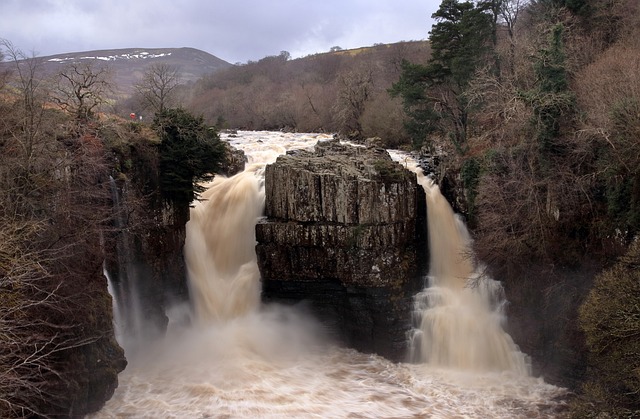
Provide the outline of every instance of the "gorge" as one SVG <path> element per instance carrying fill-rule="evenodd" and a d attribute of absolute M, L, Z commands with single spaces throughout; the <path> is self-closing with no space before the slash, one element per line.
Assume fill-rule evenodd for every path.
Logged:
<path fill-rule="evenodd" d="M 431 356 L 422 341 L 416 363 L 393 362 L 377 354 L 401 361 L 401 353 L 409 353 L 409 338 L 405 333 L 404 348 L 380 343 L 391 335 L 379 336 L 376 328 L 398 325 L 410 335 L 414 303 L 411 287 L 421 288 L 428 257 L 424 238 L 410 215 L 411 226 L 395 225 L 396 241 L 383 242 L 385 226 L 345 219 L 322 221 L 322 214 L 337 214 L 348 205 L 332 201 L 311 221 L 277 218 L 276 201 L 266 205 L 266 218 L 261 218 L 265 195 L 269 196 L 269 173 L 277 156 L 289 150 L 312 148 L 319 139 L 324 141 L 314 148 L 334 169 L 339 165 L 330 158 L 332 150 L 347 148 L 324 135 L 242 132 L 225 140 L 244 150 L 249 159 L 246 171 L 228 178 L 218 176 L 193 209 L 187 228 L 185 255 L 194 310 L 178 305 L 168 312 L 169 322 L 166 337 L 145 346 L 143 351 L 127 354 L 129 362 L 113 399 L 93 417 L 135 416 L 324 417 L 449 417 L 457 415 L 480 417 L 510 417 L 551 416 L 562 405 L 554 399 L 564 391 L 528 374 L 525 359 L 500 327 L 502 301 L 499 293 L 479 292 L 493 288 L 499 292 L 498 285 L 476 278 L 473 286 L 460 286 L 471 294 L 482 294 L 484 298 L 471 297 L 486 314 L 469 316 L 470 320 L 485 317 L 486 325 L 475 324 L 475 333 L 456 346 L 471 350 L 483 346 L 505 355 L 467 365 Z M 355 155 L 371 153 L 384 163 L 374 165 L 352 158 L 351 162 L 363 162 L 354 183 L 363 191 L 374 185 L 393 192 L 393 183 L 407 180 L 416 196 L 421 189 L 414 186 L 425 181 L 387 158 L 384 150 L 355 151 Z M 323 253 L 325 262 L 303 273 L 291 251 L 313 253 L 314 245 L 335 236 L 334 250 Z M 422 319 L 414 318 L 415 334 L 426 336 L 435 328 L 426 326 L 431 311 L 452 311 L 438 304 L 439 296 L 422 307 Z M 315 272 L 334 272 L 333 290 L 341 291 L 337 298 L 304 279 Z M 314 154 L 308 150 L 281 157 L 308 162 L 298 168 L 314 179 L 314 173 L 329 173 L 313 164 Z M 356 314 L 353 324 L 340 328 L 335 309 L 346 301 L 353 303 L 351 314 Z M 321 182 L 312 181 L 300 205 L 314 203 L 313 191 L 327 191 L 334 183 L 326 176 Z M 266 255 L 279 255 L 277 260 L 290 262 L 271 278 L 265 278 Z M 399 237 L 407 238 L 405 251 L 416 258 L 403 266 L 394 250 Z M 375 317 L 384 295 L 397 302 L 402 309 Z M 353 269 L 340 255 L 351 251 L 371 275 Z M 447 271 L 431 257 L 429 278 Z M 448 231 L 429 237 L 430 247 L 447 248 L 433 242 L 453 233 Z M 307 237 L 307 242 L 287 246 L 286 237 Z M 278 229 L 307 230 L 304 236 L 277 233 Z M 326 229 L 345 230 L 355 234 L 321 235 Z M 381 206 L 388 216 L 396 213 L 388 202 Z M 465 243 L 464 230 L 457 230 L 455 241 Z M 448 219 L 437 222 L 457 224 L 449 206 Z M 364 345 L 359 352 L 337 344 Z M 427 198 L 437 196 L 437 188 L 425 189 Z M 375 254 L 373 243 L 378 243 L 387 254 Z M 300 298 L 308 303 L 292 303 L 294 289 Z M 373 266 L 366 257 L 372 253 L 379 261 Z M 454 266 L 459 266 L 461 261 L 448 255 Z M 408 206 L 415 212 L 419 198 Z M 429 220 L 430 234 L 438 231 Z M 337 271 L 348 272 L 338 279 Z M 420 304 L 421 291 L 414 301 Z M 396 170 L 403 178 L 393 177 Z M 387 182 L 375 183 L 387 176 Z M 465 340 L 479 338 L 480 343 Z"/>

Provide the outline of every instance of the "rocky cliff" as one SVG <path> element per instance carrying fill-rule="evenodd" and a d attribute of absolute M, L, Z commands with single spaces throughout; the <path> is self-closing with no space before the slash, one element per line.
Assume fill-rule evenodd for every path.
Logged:
<path fill-rule="evenodd" d="M 422 284 L 421 273 L 426 267 L 428 256 L 421 251 L 425 246 L 424 194 L 417 184 L 414 174 L 392 161 L 387 152 L 381 149 L 347 146 L 334 141 L 317 144 L 314 152 L 298 151 L 279 157 L 275 163 L 267 166 L 265 177 L 265 218 L 256 227 L 258 265 L 263 279 L 263 299 L 267 301 L 292 302 L 307 301 L 315 313 L 328 324 L 335 337 L 344 343 L 361 351 L 374 352 L 394 360 L 405 359 L 407 334 L 411 326 L 411 297 Z"/>
<path fill-rule="evenodd" d="M 148 341 L 163 335 L 168 323 L 166 311 L 171 304 L 187 301 L 189 297 L 183 251 L 186 236 L 185 225 L 189 216 L 189 206 L 181 207 L 165 202 L 160 193 L 158 155 L 153 143 L 138 140 L 125 154 L 114 154 L 113 166 L 121 171 L 114 173 L 111 183 L 111 201 L 113 208 L 113 227 L 104 233 L 106 249 L 106 268 L 114 284 L 115 292 L 120 303 L 121 331 L 125 338 L 134 341 Z M 221 173 L 230 176 L 244 169 L 246 158 L 243 152 L 232 148 L 225 143 L 224 161 L 221 165 Z"/>

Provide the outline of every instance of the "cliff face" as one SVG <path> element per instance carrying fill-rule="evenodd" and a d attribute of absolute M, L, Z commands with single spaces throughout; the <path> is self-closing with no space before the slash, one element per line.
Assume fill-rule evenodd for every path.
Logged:
<path fill-rule="evenodd" d="M 118 384 L 118 375 L 127 365 L 123 351 L 115 339 L 112 312 L 112 300 L 108 292 L 102 268 L 102 252 L 90 251 L 99 249 L 97 234 L 85 241 L 85 250 L 79 250 L 74 256 L 77 262 L 69 261 L 66 266 L 74 268 L 74 264 L 81 265 L 85 264 L 91 267 L 89 270 L 78 266 L 78 270 L 87 270 L 84 274 L 69 285 L 69 292 L 76 301 L 76 305 L 70 314 L 76 326 L 74 336 L 69 341 L 88 342 L 71 348 L 61 355 L 60 364 L 65 376 L 62 386 L 55 382 L 56 389 L 52 392 L 60 392 L 60 399 L 65 401 L 62 412 L 58 411 L 58 407 L 49 406 L 44 409 L 54 417 L 67 417 L 77 417 L 99 410 L 112 396 Z"/>
<path fill-rule="evenodd" d="M 189 206 L 179 207 L 163 201 L 158 183 L 159 169 L 157 151 L 153 145 L 138 143 L 136 147 L 132 147 L 128 154 L 116 158 L 131 161 L 129 165 L 117 164 L 113 166 L 130 168 L 111 181 L 111 200 L 113 208 L 113 228 L 104 234 L 107 250 L 106 267 L 115 285 L 115 292 L 120 303 L 121 317 L 121 333 L 134 344 L 138 341 L 148 341 L 163 335 L 168 323 L 166 309 L 170 304 L 185 301 L 189 299 L 183 251 L 186 236 L 185 225 L 189 216 Z M 221 170 L 224 175 L 232 175 L 243 170 L 246 159 L 244 153 L 227 145 Z"/>
<path fill-rule="evenodd" d="M 300 151 L 279 157 L 275 163 L 267 166 L 265 177 L 266 198 L 265 207 L 266 219 L 258 223 L 256 229 L 258 262 L 263 281 L 263 299 L 269 301 L 291 302 L 308 301 L 313 311 L 328 324 L 335 337 L 350 346 L 365 352 L 374 352 L 394 360 L 403 360 L 406 352 L 407 333 L 411 325 L 411 297 L 422 284 L 420 274 L 428 258 L 420 252 L 424 245 L 424 193 L 416 183 L 415 175 L 393 161 L 384 150 L 348 146 L 332 141 L 316 145 L 316 152 Z"/>

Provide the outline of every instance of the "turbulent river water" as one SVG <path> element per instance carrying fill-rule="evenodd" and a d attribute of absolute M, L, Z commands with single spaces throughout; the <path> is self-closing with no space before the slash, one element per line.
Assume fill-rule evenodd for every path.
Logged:
<path fill-rule="evenodd" d="M 194 310 L 178 306 L 171 309 L 169 327 L 165 339 L 148 344 L 135 342 L 135 337 L 119 336 L 130 360 L 113 398 L 92 418 L 524 418 L 553 418 L 562 406 L 563 389 L 545 383 L 542 379 L 529 376 L 527 357 L 518 350 L 501 326 L 504 319 L 501 309 L 503 302 L 500 284 L 483 276 L 469 255 L 468 234 L 434 184 L 418 172 L 418 180 L 427 193 L 430 229 L 434 234 L 430 239 L 432 266 L 425 290 L 415 297 L 415 310 L 419 325 L 414 333 L 412 363 L 393 363 L 381 357 L 338 347 L 323 339 L 322 325 L 296 308 L 260 304 L 259 273 L 256 266 L 254 226 L 264 204 L 262 173 L 265 166 L 287 150 L 312 147 L 316 142 L 329 139 L 329 135 L 262 132 L 240 132 L 236 135 L 223 135 L 223 139 L 244 150 L 249 159 L 245 172 L 230 178 L 217 177 L 191 212 L 185 251 Z M 414 171 L 415 163 L 400 153 L 390 153 Z"/>

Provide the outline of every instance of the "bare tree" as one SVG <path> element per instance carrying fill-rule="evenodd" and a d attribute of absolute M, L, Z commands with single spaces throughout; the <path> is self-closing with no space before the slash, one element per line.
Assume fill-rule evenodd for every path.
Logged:
<path fill-rule="evenodd" d="M 4 104 L 6 108 L 0 120 L 0 133 L 4 149 L 0 167 L 0 173 L 6 182 L 3 194 L 14 202 L 24 205 L 20 210 L 24 213 L 29 213 L 31 204 L 36 204 L 40 193 L 45 186 L 41 179 L 42 169 L 56 163 L 49 158 L 56 144 L 46 132 L 53 116 L 46 108 L 48 93 L 41 75 L 40 62 L 34 57 L 29 57 L 6 40 L 0 40 L 0 46 L 4 47 L 12 65 L 12 72 L 8 75 L 7 82 L 13 93 Z"/>
<path fill-rule="evenodd" d="M 175 89 L 180 83 L 180 77 L 178 67 L 162 63 L 150 65 L 148 70 L 144 73 L 142 80 L 135 87 L 137 92 L 141 97 L 145 105 L 152 108 L 154 112 L 159 113 L 163 112 L 166 108 L 171 106 L 174 98 Z"/>
<path fill-rule="evenodd" d="M 516 24 L 521 13 L 530 1 L 528 0 L 502 0 L 500 4 L 500 9 L 499 16 L 503 25 L 506 29 L 508 35 L 509 45 L 509 68 L 512 75 L 515 68 L 514 62 L 515 60 L 516 40 Z"/>
<path fill-rule="evenodd" d="M 337 101 L 334 108 L 340 126 L 340 130 L 347 135 L 356 139 L 361 139 L 362 135 L 362 128 L 360 120 L 365 110 L 365 105 L 371 96 L 373 85 L 373 74 L 371 69 L 367 68 L 359 70 L 355 70 L 339 77 L 339 88 Z"/>
<path fill-rule="evenodd" d="M 83 61 L 72 63 L 59 73 L 56 86 L 56 91 L 53 99 L 61 108 L 74 116 L 77 123 L 83 124 L 94 118 L 101 105 L 106 102 L 107 96 L 111 89 L 110 79 L 111 75 L 110 70 L 106 67 L 102 67 L 96 68 L 92 61 Z"/>

